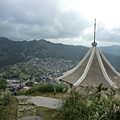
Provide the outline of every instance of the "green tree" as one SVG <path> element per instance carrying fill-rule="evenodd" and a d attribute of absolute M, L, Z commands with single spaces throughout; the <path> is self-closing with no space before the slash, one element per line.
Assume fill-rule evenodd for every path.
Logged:
<path fill-rule="evenodd" d="M 5 90 L 7 87 L 7 82 L 4 78 L 0 78 L 0 91 L 5 91 Z"/>

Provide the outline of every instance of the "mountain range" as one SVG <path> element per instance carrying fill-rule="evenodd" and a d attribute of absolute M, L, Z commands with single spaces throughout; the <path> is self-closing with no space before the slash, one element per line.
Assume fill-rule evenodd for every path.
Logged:
<path fill-rule="evenodd" d="M 79 61 L 82 59 L 89 49 L 89 48 L 84 46 L 80 46 L 66 45 L 58 43 L 57 44 L 49 42 L 43 39 L 39 40 L 25 41 L 15 41 L 9 40 L 9 39 L 4 37 L 0 37 L 0 68 L 2 68 L 2 67 L 18 63 L 25 61 L 31 58 L 31 57 L 42 58 L 48 58 L 50 57 L 59 59 L 63 59 L 75 61 Z M 100 47 L 100 49 L 104 52 L 106 57 L 117 70 L 120 71 L 120 46 L 112 46 L 108 47 Z"/>
<path fill-rule="evenodd" d="M 116 45 L 114 45 L 110 46 L 100 47 L 100 48 L 103 52 L 115 55 L 120 56 L 120 46 Z"/>

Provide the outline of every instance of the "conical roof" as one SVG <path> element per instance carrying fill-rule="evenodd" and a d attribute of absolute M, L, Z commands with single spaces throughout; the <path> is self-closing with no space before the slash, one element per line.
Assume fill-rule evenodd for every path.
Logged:
<path fill-rule="evenodd" d="M 58 78 L 56 78 L 60 80 L 70 84 L 74 86 L 93 86 L 95 87 L 102 83 L 104 87 L 109 87 L 107 86 L 116 87 L 114 88 L 120 87 L 120 73 L 118 73 L 106 58 L 99 48 L 97 47 L 97 43 L 93 41 L 92 46 L 88 52 L 85 56 L 76 67 L 70 70 Z"/>

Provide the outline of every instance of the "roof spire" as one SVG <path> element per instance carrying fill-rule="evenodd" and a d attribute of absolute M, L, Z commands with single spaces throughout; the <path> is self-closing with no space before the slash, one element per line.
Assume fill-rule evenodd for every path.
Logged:
<path fill-rule="evenodd" d="M 94 43 L 95 43 L 96 31 L 96 19 L 95 17 L 94 26 Z"/>
<path fill-rule="evenodd" d="M 93 41 L 92 46 L 97 46 L 97 43 L 95 42 L 96 32 L 96 18 L 95 16 L 94 25 L 94 43 Z"/>

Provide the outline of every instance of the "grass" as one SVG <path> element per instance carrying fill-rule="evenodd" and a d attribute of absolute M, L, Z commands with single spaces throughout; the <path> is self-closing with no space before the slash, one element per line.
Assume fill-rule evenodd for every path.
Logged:
<path fill-rule="evenodd" d="M 36 115 L 40 116 L 45 120 L 58 120 L 58 114 L 57 116 L 58 111 L 56 109 L 52 109 L 44 107 L 37 107 L 36 110 Z"/>
<path fill-rule="evenodd" d="M 52 93 L 44 93 L 36 92 L 30 95 L 31 96 L 38 96 L 49 97 L 59 99 L 64 99 L 66 97 L 67 93 L 57 93 L 55 94 L 51 92 Z"/>
<path fill-rule="evenodd" d="M 11 97 L 11 101 L 10 104 L 6 106 L 2 106 L 2 107 L 4 107 L 4 112 L 3 112 L 3 116 L 1 116 L 1 120 L 17 120 L 17 109 L 18 109 L 18 102 L 17 99 L 15 97 Z M 1 107 L 1 106 L 0 107 Z"/>
<path fill-rule="evenodd" d="M 65 97 L 66 96 L 67 86 L 62 84 L 55 84 L 57 85 L 51 84 L 40 84 L 33 86 L 33 87 L 26 91 L 22 90 L 18 92 L 18 95 L 22 95 L 35 96 L 41 96 L 48 97 L 59 98 L 60 99 Z M 64 88 L 65 90 L 63 93 Z"/>

